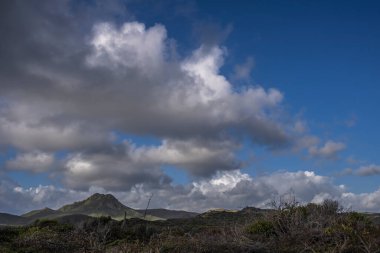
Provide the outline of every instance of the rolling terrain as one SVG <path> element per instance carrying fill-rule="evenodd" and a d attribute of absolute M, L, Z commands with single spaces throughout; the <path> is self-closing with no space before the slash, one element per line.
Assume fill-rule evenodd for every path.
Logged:
<path fill-rule="evenodd" d="M 99 217 L 103 216 L 110 217 L 114 220 L 119 220 L 135 218 L 149 220 L 153 221 L 156 220 L 177 219 L 182 218 L 190 218 L 198 215 L 197 213 L 182 211 L 178 211 L 163 209 L 148 209 L 145 218 L 144 215 L 145 210 L 136 210 L 126 206 L 121 203 L 112 194 L 103 194 L 95 193 L 87 199 L 63 206 L 56 210 L 51 209 L 46 207 L 46 208 L 38 210 L 34 210 L 21 215 L 20 216 L 6 213 L 0 213 L 0 225 L 26 225 L 32 223 L 38 219 L 54 219 L 62 221 L 72 221 L 68 223 L 77 223 L 81 221 L 89 219 L 91 217 Z"/>
<path fill-rule="evenodd" d="M 327 200 L 320 204 L 310 204 L 301 205 L 297 203 L 289 204 L 277 209 L 263 209 L 248 207 L 238 210 L 213 209 L 201 214 L 161 209 L 152 209 L 147 211 L 148 216 L 143 219 L 145 210 L 135 210 L 124 205 L 111 195 L 95 194 L 87 199 L 64 206 L 56 210 L 46 208 L 29 212 L 20 216 L 0 213 L 0 222 L 9 226 L 0 226 L 0 252 L 28 252 L 32 253 L 67 252 L 80 253 L 84 252 L 95 253 L 106 252 L 110 253 L 149 252 L 183 252 L 218 253 L 277 252 L 281 253 L 298 252 L 364 252 L 377 253 L 380 246 L 380 235 L 379 214 L 371 213 L 343 212 L 336 201 Z M 123 211 L 128 219 L 119 219 Z"/>

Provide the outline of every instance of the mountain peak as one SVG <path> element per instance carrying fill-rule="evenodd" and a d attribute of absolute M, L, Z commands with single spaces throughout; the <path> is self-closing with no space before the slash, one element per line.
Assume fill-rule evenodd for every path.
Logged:
<path fill-rule="evenodd" d="M 96 193 L 92 195 L 85 200 L 97 200 L 95 201 L 102 200 L 108 200 L 120 202 L 111 194 L 106 194 Z"/>
<path fill-rule="evenodd" d="M 68 213 L 83 214 L 91 216 L 110 216 L 116 219 L 122 219 L 126 213 L 126 215 L 132 217 L 141 217 L 142 215 L 136 211 L 124 205 L 117 199 L 111 194 L 105 194 L 95 193 L 86 199 L 82 201 L 75 202 L 72 204 L 66 205 L 60 208 L 59 211 L 64 213 Z"/>

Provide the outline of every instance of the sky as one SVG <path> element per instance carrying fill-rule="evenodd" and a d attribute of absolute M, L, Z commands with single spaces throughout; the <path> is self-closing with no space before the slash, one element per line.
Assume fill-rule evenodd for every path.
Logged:
<path fill-rule="evenodd" d="M 376 1 L 213 1 L 55 0 L 5 0 L 0 5 L 0 211 L 18 214 L 45 207 L 55 208 L 87 197 L 96 192 L 113 194 L 125 205 L 135 208 L 144 208 L 153 193 L 151 207 L 177 209 L 202 212 L 212 208 L 240 209 L 246 206 L 267 207 L 273 201 L 293 194 L 300 203 L 319 203 L 326 199 L 338 200 L 348 210 L 379 212 L 380 208 L 380 136 L 378 132 L 380 100 L 380 3 Z"/>

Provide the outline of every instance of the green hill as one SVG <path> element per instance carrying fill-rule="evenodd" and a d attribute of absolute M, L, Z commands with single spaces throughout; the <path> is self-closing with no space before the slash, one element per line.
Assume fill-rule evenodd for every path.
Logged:
<path fill-rule="evenodd" d="M 29 212 L 22 215 L 21 216 L 29 219 L 32 220 L 38 219 L 45 218 L 56 215 L 57 213 L 57 211 L 49 208 L 43 208 L 45 209 L 34 210 Z"/>
<path fill-rule="evenodd" d="M 144 219 L 143 214 L 135 210 L 124 205 L 117 200 L 113 195 L 109 194 L 101 194 L 97 193 L 82 201 L 76 202 L 72 204 L 66 205 L 57 210 L 60 215 L 58 216 L 73 214 L 82 214 L 94 217 L 105 216 L 109 216 L 113 219 L 118 220 L 122 220 L 126 214 L 126 218 L 139 218 Z M 149 220 L 162 220 L 162 218 L 156 217 L 148 214 L 145 218 Z"/>
<path fill-rule="evenodd" d="M 29 223 L 29 219 L 24 217 L 19 216 L 6 213 L 0 213 L 0 225 L 25 225 Z"/>

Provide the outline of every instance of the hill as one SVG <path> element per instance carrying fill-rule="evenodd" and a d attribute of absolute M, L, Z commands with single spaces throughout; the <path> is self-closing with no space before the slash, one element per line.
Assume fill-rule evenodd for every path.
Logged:
<path fill-rule="evenodd" d="M 96 217 L 105 216 L 110 217 L 115 220 L 122 220 L 125 216 L 127 219 L 134 218 L 149 220 L 163 220 L 169 215 L 164 215 L 161 217 L 156 216 L 149 212 L 147 214 L 144 218 L 144 213 L 133 209 L 124 205 L 120 202 L 111 194 L 103 194 L 95 193 L 87 199 L 63 206 L 57 210 L 47 208 L 31 211 L 21 215 L 21 216 L 4 213 L 0 213 L 0 225 L 24 225 L 29 224 L 38 219 L 54 219 L 60 221 L 76 224 L 89 219 L 92 217 Z M 170 217 L 176 216 L 174 213 L 180 214 L 179 210 L 174 212 Z M 165 210 L 168 212 L 171 210 Z"/>
<path fill-rule="evenodd" d="M 30 220 L 27 218 L 19 216 L 6 213 L 0 213 L 0 225 L 24 225 L 28 224 Z"/>
<path fill-rule="evenodd" d="M 378 252 L 380 245 L 380 225 L 376 222 L 380 214 L 372 213 L 341 212 L 339 206 L 333 201 L 327 201 L 322 204 L 292 205 L 282 209 L 261 209 L 249 207 L 239 210 L 215 209 L 188 219 L 169 219 L 161 221 L 148 221 L 137 218 L 133 218 L 122 221 L 113 220 L 109 217 L 93 217 L 83 214 L 65 214 L 64 211 L 82 211 L 89 206 L 97 206 L 98 202 L 106 204 L 103 210 L 114 207 L 118 210 L 123 208 L 109 196 L 103 195 L 97 195 L 91 198 L 65 206 L 62 211 L 55 211 L 64 215 L 51 220 L 42 219 L 34 222 L 27 226 L 0 226 L 0 252 L 71 252 L 75 253 L 90 252 L 201 252 L 220 253 L 239 252 L 243 253 L 250 252 L 364 252 L 365 245 L 365 252 Z M 152 214 L 176 214 L 179 212 L 163 209 L 153 209 Z M 28 218 L 2 214 L 2 216 L 17 221 Z M 27 214 L 34 215 L 52 211 L 43 209 Z"/>
<path fill-rule="evenodd" d="M 31 211 L 22 215 L 21 216 L 28 219 L 33 220 L 38 219 L 45 218 L 56 215 L 57 213 L 57 211 L 46 207 L 47 208 L 36 210 Z"/>
<path fill-rule="evenodd" d="M 120 220 L 124 219 L 124 215 L 128 219 L 135 218 L 140 219 L 151 220 L 149 221 L 172 219 L 188 219 L 200 216 L 205 217 L 209 217 L 213 220 L 217 220 L 222 218 L 227 219 L 231 217 L 244 217 L 238 212 L 234 211 L 236 214 L 230 214 L 231 211 L 225 210 L 214 210 L 201 214 L 190 212 L 176 210 L 160 209 L 148 209 L 144 218 L 145 210 L 136 210 L 126 206 L 120 202 L 111 194 L 102 194 L 96 193 L 86 199 L 63 206 L 57 210 L 47 208 L 31 211 L 20 216 L 10 214 L 0 213 L 0 225 L 23 225 L 32 223 L 38 219 L 52 219 L 73 224 L 79 224 L 83 221 L 89 220 L 92 217 L 108 216 L 115 220 Z M 241 210 L 244 212 L 260 212 L 260 209 L 255 209 L 249 208 Z"/>
<path fill-rule="evenodd" d="M 114 219 L 119 220 L 123 219 L 126 213 L 126 218 L 143 218 L 143 215 L 135 210 L 124 205 L 117 200 L 113 195 L 109 194 L 101 194 L 97 193 L 82 201 L 76 202 L 72 204 L 66 205 L 57 210 L 59 213 L 67 215 L 70 214 L 82 214 L 95 217 L 104 216 L 110 216 Z"/>
<path fill-rule="evenodd" d="M 146 212 L 147 215 L 149 215 L 166 219 L 175 219 L 192 218 L 198 215 L 199 215 L 199 213 L 183 211 L 179 210 L 158 209 L 157 209 L 148 209 Z M 145 212 L 145 210 L 136 210 L 142 214 L 146 213 Z"/>

